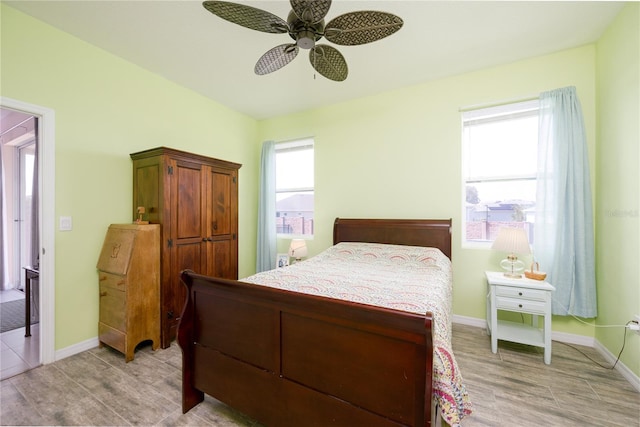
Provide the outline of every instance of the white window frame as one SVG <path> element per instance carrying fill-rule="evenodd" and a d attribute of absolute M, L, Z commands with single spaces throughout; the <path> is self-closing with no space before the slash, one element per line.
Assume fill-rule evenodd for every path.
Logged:
<path fill-rule="evenodd" d="M 278 167 L 277 162 L 277 157 L 279 152 L 303 150 L 311 149 L 314 157 L 314 171 L 315 169 L 315 142 L 313 137 L 309 137 L 299 139 L 276 143 L 275 147 L 276 157 L 276 171 Z M 304 192 L 312 192 L 315 199 L 315 173 L 314 178 L 313 186 L 309 187 L 292 187 L 278 188 L 276 183 L 276 201 L 278 195 L 283 193 Z M 277 232 L 277 238 L 286 239 L 299 239 L 312 240 L 315 232 L 315 225 L 311 234 L 307 234 L 285 233 Z M 315 217 L 315 206 L 313 213 Z M 276 207 L 276 214 L 278 211 Z"/>
<path fill-rule="evenodd" d="M 537 173 L 507 174 L 499 174 L 492 176 L 466 176 L 469 169 L 468 158 L 468 138 L 466 132 L 468 132 L 468 124 L 486 123 L 533 116 L 538 117 L 539 113 L 539 103 L 537 98 L 531 100 L 511 102 L 492 106 L 461 110 L 462 126 L 461 138 L 462 142 L 462 190 L 461 194 L 462 204 L 462 217 L 461 244 L 463 248 L 490 249 L 494 240 L 467 240 L 467 197 L 466 193 L 468 185 L 482 183 L 537 180 Z"/>

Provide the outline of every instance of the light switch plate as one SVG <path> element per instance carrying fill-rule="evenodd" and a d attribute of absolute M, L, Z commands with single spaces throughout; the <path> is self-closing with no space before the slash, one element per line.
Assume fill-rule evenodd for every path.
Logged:
<path fill-rule="evenodd" d="M 72 229 L 72 217 L 68 216 L 61 216 L 59 219 L 59 230 L 62 231 L 71 231 Z"/>

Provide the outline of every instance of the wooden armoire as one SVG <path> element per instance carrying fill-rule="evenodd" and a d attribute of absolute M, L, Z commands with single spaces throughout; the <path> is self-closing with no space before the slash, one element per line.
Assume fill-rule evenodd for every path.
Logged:
<path fill-rule="evenodd" d="M 133 162 L 133 201 L 134 219 L 138 219 L 138 208 L 143 206 L 142 220 L 161 225 L 160 331 L 162 348 L 168 348 L 175 337 L 180 317 L 186 298 L 186 289 L 180 281 L 180 272 L 186 268 L 201 274 L 232 279 L 238 279 L 238 178 L 239 164 L 159 146 L 153 149 L 131 154 Z"/>

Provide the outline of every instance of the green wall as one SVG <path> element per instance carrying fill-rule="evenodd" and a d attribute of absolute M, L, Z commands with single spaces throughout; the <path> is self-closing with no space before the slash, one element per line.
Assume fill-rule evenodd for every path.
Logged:
<path fill-rule="evenodd" d="M 640 314 L 640 235 L 639 218 L 640 176 L 639 172 L 640 158 L 640 3 L 628 4 L 597 43 L 598 124 L 597 175 L 598 198 L 596 219 L 598 303 L 599 307 L 598 323 L 602 325 L 624 324 L 636 314 Z M 622 362 L 640 377 L 640 336 L 628 332 L 626 347 L 621 358 Z M 614 354 L 622 347 L 622 334 L 616 329 L 603 329 L 597 331 L 596 338 Z"/>
<path fill-rule="evenodd" d="M 97 336 L 98 302 L 96 263 L 109 223 L 123 223 L 132 221 L 132 169 L 129 154 L 158 146 L 167 146 L 244 164 L 239 173 L 240 199 L 240 275 L 250 275 L 255 269 L 255 238 L 258 154 L 256 150 L 257 122 L 210 100 L 19 12 L 3 4 L 1 11 L 2 37 L 1 92 L 3 96 L 55 110 L 55 170 L 56 190 L 55 205 L 56 225 L 58 216 L 73 216 L 73 231 L 55 233 L 55 292 L 56 349 L 61 349 Z"/>
<path fill-rule="evenodd" d="M 309 245 L 311 255 L 331 245 L 331 228 L 334 217 L 453 218 L 454 314 L 484 320 L 486 287 L 483 271 L 499 269 L 498 262 L 504 256 L 485 249 L 463 248 L 461 244 L 462 193 L 461 152 L 461 108 L 538 96 L 539 92 L 572 85 L 576 86 L 585 117 L 592 177 L 596 176 L 595 165 L 596 141 L 595 45 L 589 45 L 567 51 L 417 85 L 382 94 L 260 122 L 261 139 L 283 140 L 310 135 L 315 136 L 316 168 L 316 237 Z M 594 328 L 565 317 L 555 317 L 553 330 L 594 337 Z"/>
<path fill-rule="evenodd" d="M 597 222 L 598 284 L 601 324 L 626 322 L 638 309 L 638 240 L 630 241 L 620 251 L 620 241 L 632 231 L 638 234 L 638 4 L 627 7 L 599 43 L 435 81 L 327 107 L 257 122 L 2 4 L 2 57 L 0 85 L 1 95 L 56 110 L 56 216 L 72 215 L 75 229 L 70 232 L 56 232 L 56 350 L 96 337 L 98 302 L 95 265 L 107 224 L 131 220 L 131 167 L 129 153 L 163 145 L 244 164 L 240 172 L 240 277 L 254 272 L 258 158 L 262 139 L 286 140 L 313 135 L 316 142 L 316 237 L 309 244 L 311 256 L 330 245 L 334 217 L 453 218 L 454 314 L 477 319 L 485 318 L 485 269 L 496 269 L 501 256 L 488 250 L 465 248 L 461 246 L 461 108 L 532 97 L 541 91 L 572 85 L 576 86 L 585 115 Z M 597 330 L 569 318 L 555 316 L 553 330 L 596 338 L 614 354 L 619 350 L 619 333 L 606 329 Z M 638 338 L 631 338 L 622 360 L 638 375 Z M 626 217 L 606 213 L 628 210 L 637 214 Z M 284 251 L 289 241 L 281 241 L 278 248 Z"/>

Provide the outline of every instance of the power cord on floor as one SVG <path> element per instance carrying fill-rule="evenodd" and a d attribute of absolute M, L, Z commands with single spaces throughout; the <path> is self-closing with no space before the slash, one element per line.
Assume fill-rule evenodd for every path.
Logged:
<path fill-rule="evenodd" d="M 598 328 L 606 328 L 619 327 L 623 328 L 623 343 L 621 348 L 615 361 L 611 367 L 605 366 L 598 362 L 593 359 L 581 350 L 571 344 L 565 343 L 561 341 L 553 340 L 554 341 L 569 347 L 577 351 L 595 364 L 604 369 L 613 370 L 619 361 L 626 344 L 626 333 L 628 328 L 630 324 L 634 323 L 633 321 L 629 321 L 624 325 L 598 325 L 586 322 L 574 315 L 570 313 L 568 309 L 561 303 L 559 301 L 552 297 L 553 300 L 562 307 L 564 308 L 568 315 L 572 317 L 576 320 L 586 325 Z M 524 315 L 521 313 L 522 322 L 524 323 Z"/>
<path fill-rule="evenodd" d="M 620 350 L 616 359 L 611 367 L 605 366 L 593 359 L 588 355 L 581 350 L 574 346 L 570 344 L 559 341 L 553 340 L 554 342 L 562 344 L 571 348 L 577 351 L 595 364 L 599 366 L 604 369 L 613 370 L 619 361 L 622 353 L 625 347 L 626 342 L 626 338 L 627 326 L 630 322 L 624 326 L 623 333 L 623 342 L 621 350 Z"/>

